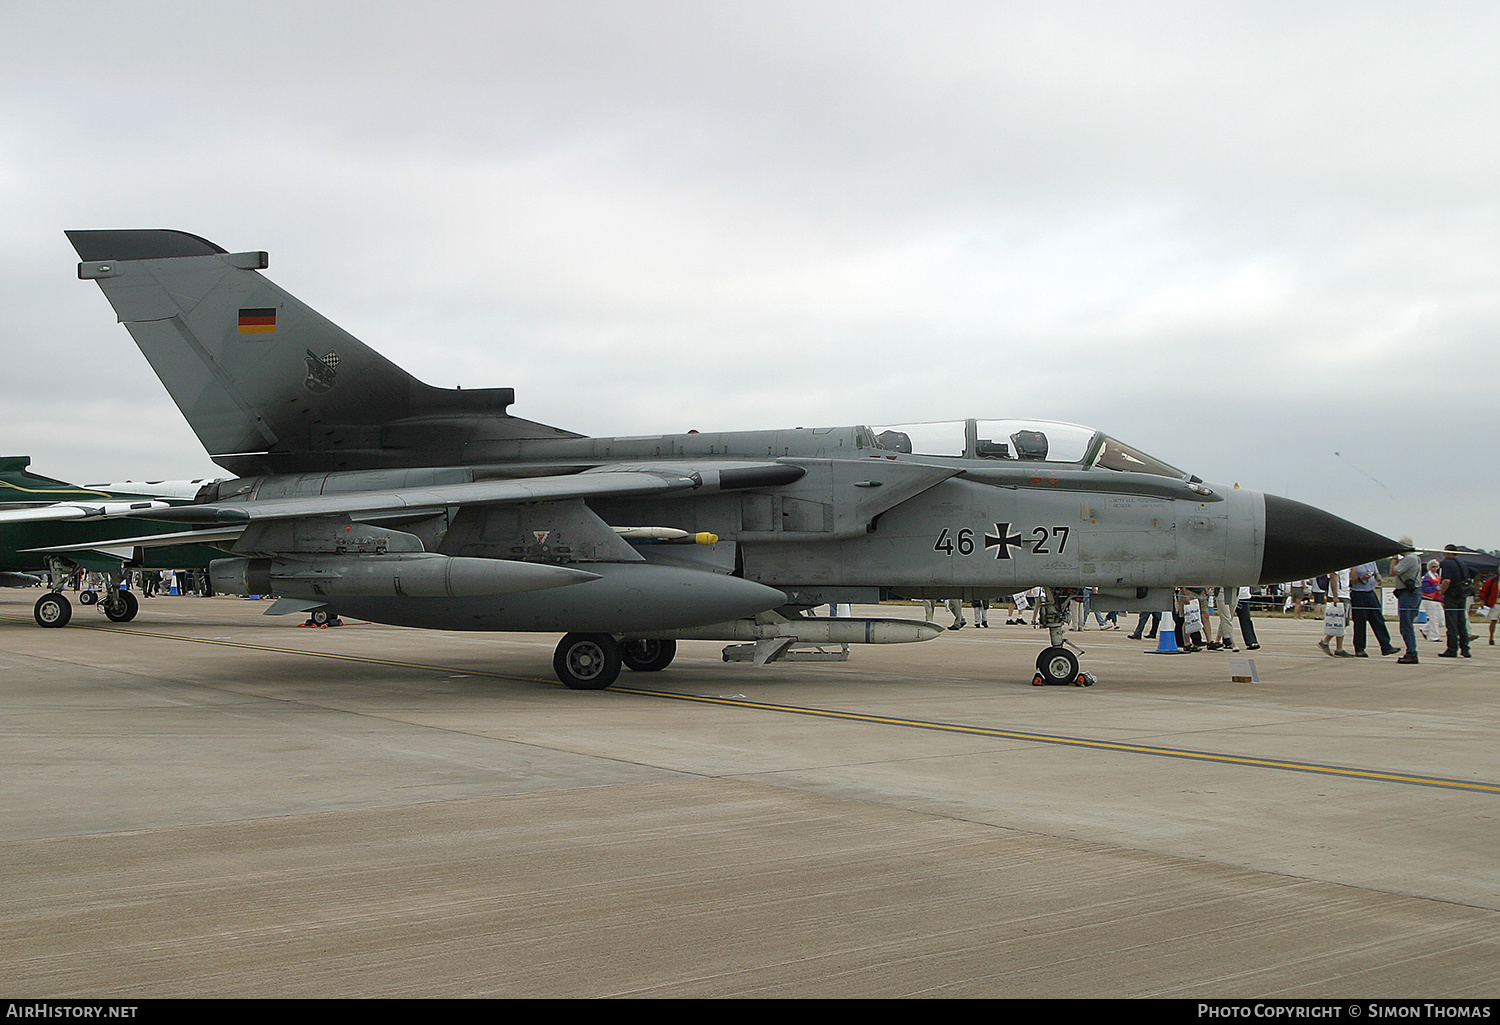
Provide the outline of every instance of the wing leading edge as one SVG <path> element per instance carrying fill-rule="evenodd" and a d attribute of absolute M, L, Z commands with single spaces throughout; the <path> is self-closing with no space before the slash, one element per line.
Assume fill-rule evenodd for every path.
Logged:
<path fill-rule="evenodd" d="M 661 495 L 700 488 L 703 482 L 697 475 L 671 475 L 648 472 L 608 472 L 563 476 L 474 482 L 418 488 L 332 494 L 290 498 L 226 502 L 126 512 L 125 517 L 184 523 L 235 524 L 325 516 L 356 517 L 434 511 L 453 506 L 548 502 L 572 499 Z"/>

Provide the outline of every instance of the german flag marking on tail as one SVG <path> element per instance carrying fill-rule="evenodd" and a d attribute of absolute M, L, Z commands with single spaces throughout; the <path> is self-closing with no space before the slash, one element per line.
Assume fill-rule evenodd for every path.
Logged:
<path fill-rule="evenodd" d="M 266 334 L 275 333 L 276 327 L 276 308 L 265 308 L 263 309 L 240 309 L 238 315 L 238 333 L 242 335 L 251 334 Z"/>

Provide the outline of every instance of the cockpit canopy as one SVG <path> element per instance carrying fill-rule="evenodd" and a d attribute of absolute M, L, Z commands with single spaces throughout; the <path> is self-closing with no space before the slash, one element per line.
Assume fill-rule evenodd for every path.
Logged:
<path fill-rule="evenodd" d="M 861 445 L 893 452 L 956 458 L 1007 460 L 1091 469 L 1099 468 L 1150 474 L 1182 480 L 1192 479 L 1186 473 L 1094 429 L 1069 423 L 1029 420 L 970 420 L 858 428 Z"/>

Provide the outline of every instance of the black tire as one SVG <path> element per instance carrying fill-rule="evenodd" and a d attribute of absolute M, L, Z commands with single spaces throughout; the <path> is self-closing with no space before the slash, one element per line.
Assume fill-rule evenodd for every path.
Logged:
<path fill-rule="evenodd" d="M 50 592 L 38 599 L 34 606 L 34 617 L 39 626 L 46 628 L 60 628 L 67 625 L 71 618 L 71 603 L 63 594 Z"/>
<path fill-rule="evenodd" d="M 119 591 L 118 596 L 120 600 L 118 606 L 107 602 L 103 605 L 106 616 L 111 622 L 129 622 L 136 617 L 139 607 L 139 601 L 131 591 Z"/>
<path fill-rule="evenodd" d="M 559 642 L 553 660 L 554 670 L 560 681 L 573 690 L 596 690 L 608 688 L 618 677 L 622 664 L 620 643 L 608 634 L 569 633 Z"/>
<path fill-rule="evenodd" d="M 93 590 L 87 590 L 79 593 L 79 602 L 84 605 L 92 605 L 98 601 L 98 596 Z"/>
<path fill-rule="evenodd" d="M 645 672 L 653 672 L 665 669 L 673 661 L 676 651 L 676 641 L 671 639 L 638 639 L 621 642 L 621 656 L 624 666 L 634 671 Z"/>
<path fill-rule="evenodd" d="M 1062 646 L 1053 646 L 1045 649 L 1038 656 L 1036 662 L 1037 671 L 1042 677 L 1046 685 L 1071 685 L 1077 682 L 1079 674 L 1079 660 L 1075 654 Z"/>
<path fill-rule="evenodd" d="M 313 609 L 309 613 L 309 622 L 320 627 L 328 625 L 334 619 L 334 615 L 327 607 Z"/>

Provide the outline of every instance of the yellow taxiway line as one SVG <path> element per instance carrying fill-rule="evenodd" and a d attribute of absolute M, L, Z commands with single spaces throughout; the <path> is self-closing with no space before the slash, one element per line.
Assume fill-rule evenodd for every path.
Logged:
<path fill-rule="evenodd" d="M 602 693 L 614 693 L 718 705 L 846 721 L 1081 748 L 1235 765 L 1481 793 L 1500 794 L 1500 784 L 1278 759 L 1264 758 L 1001 729 L 756 701 L 744 699 L 687 694 L 615 685 Z M 526 682 L 554 683 L 549 679 L 502 674 L 487 671 L 324 652 L 318 652 L 242 642 L 182 636 L 109 625 L 78 625 L 74 628 L 109 631 L 147 637 L 232 647 L 300 656 L 447 673 L 459 672 L 472 676 Z"/>

